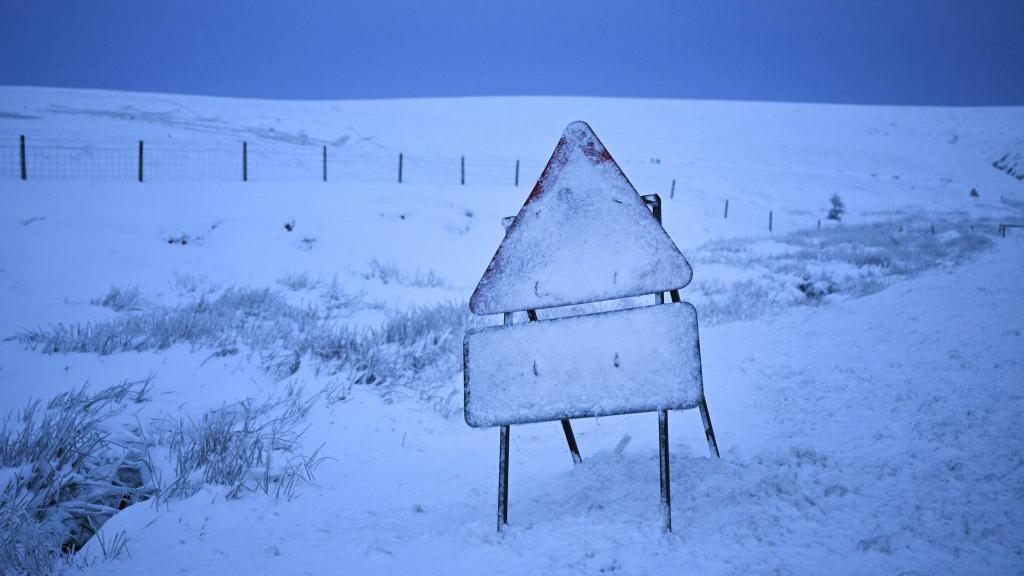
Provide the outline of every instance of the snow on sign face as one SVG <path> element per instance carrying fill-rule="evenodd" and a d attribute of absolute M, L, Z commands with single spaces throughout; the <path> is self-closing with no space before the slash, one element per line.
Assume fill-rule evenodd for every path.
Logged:
<path fill-rule="evenodd" d="M 647 208 L 637 192 L 588 125 L 578 120 L 567 127 L 544 171 L 513 222 L 470 299 L 470 310 L 481 315 L 571 305 L 668 291 L 686 286 L 693 275 L 688 262 Z"/>
<path fill-rule="evenodd" d="M 594 416 L 605 416 L 668 409 L 682 409 L 695 407 L 703 396 L 696 310 L 686 302 L 651 306 L 551 320 L 477 329 L 467 333 L 464 343 L 465 419 L 470 426 L 482 427 Z"/>

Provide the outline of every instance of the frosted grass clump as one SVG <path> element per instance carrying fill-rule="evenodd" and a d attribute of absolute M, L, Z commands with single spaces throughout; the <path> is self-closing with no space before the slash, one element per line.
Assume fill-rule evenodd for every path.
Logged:
<path fill-rule="evenodd" d="M 361 302 L 365 298 L 365 293 L 352 293 L 346 290 L 338 281 L 336 276 L 322 290 L 323 305 L 328 311 L 335 312 L 351 309 Z"/>
<path fill-rule="evenodd" d="M 220 349 L 239 341 L 257 343 L 276 337 L 286 337 L 290 334 L 304 329 L 319 319 L 315 309 L 291 306 L 277 293 L 267 289 L 228 289 L 215 299 L 204 295 L 184 305 L 170 307 L 158 306 L 105 321 L 69 325 L 59 324 L 45 328 L 23 331 L 14 338 L 28 347 L 48 353 L 78 352 L 105 355 L 125 351 L 161 350 L 180 343 L 187 343 L 196 348 L 206 347 Z"/>
<path fill-rule="evenodd" d="M 109 518 L 131 504 L 155 498 L 159 501 L 190 497 L 206 485 L 227 486 L 226 498 L 238 498 L 252 491 L 290 500 L 300 485 L 313 482 L 316 469 L 324 461 L 319 448 L 308 455 L 298 453 L 309 412 L 321 394 L 303 398 L 302 389 L 290 386 L 284 398 L 257 403 L 251 399 L 208 412 L 197 420 L 160 418 L 146 424 L 155 434 L 144 434 L 141 421 L 125 413 L 129 407 L 149 400 L 152 378 L 134 382 L 127 382 L 91 393 L 86 386 L 60 395 L 44 405 L 37 401 L 5 417 L 0 435 L 0 573 L 52 573 L 64 565 L 85 565 L 92 560 L 75 556 Z M 98 541 L 103 558 L 113 558 L 125 552 L 127 543 L 123 536 L 114 535 L 110 542 Z M 154 452 L 167 458 L 153 459 Z M 166 476 L 175 478 L 164 486 Z"/>
<path fill-rule="evenodd" d="M 402 270 L 394 262 L 384 263 L 374 258 L 369 262 L 369 270 L 362 275 L 365 280 L 379 279 L 383 285 L 396 284 L 409 287 L 430 288 L 443 287 L 444 283 L 443 279 L 433 271 L 429 269 L 425 272 L 418 269 L 411 274 Z"/>
<path fill-rule="evenodd" d="M 27 347 L 47 353 L 93 353 L 104 355 L 129 351 L 161 350 L 183 343 L 197 350 L 233 351 L 242 346 L 255 356 L 262 368 L 280 380 L 294 375 L 307 361 L 316 373 L 350 375 L 354 384 L 373 385 L 387 398 L 405 391 L 437 407 L 442 413 L 451 414 L 457 410 L 458 392 L 450 383 L 461 369 L 460 355 L 462 338 L 470 319 L 466 305 L 442 304 L 395 314 L 377 328 L 360 330 L 337 325 L 330 310 L 333 300 L 324 309 L 289 304 L 281 293 L 272 290 L 231 288 L 215 298 L 203 296 L 180 306 L 155 306 L 107 320 L 80 324 L 58 324 L 19 333 L 13 338 Z"/>
<path fill-rule="evenodd" d="M 175 471 L 175 480 L 160 492 L 162 498 L 190 497 L 206 485 L 228 486 L 227 498 L 235 498 L 253 492 L 291 499 L 299 483 L 313 483 L 315 472 L 324 459 L 319 448 L 310 455 L 296 454 L 308 414 L 318 397 L 303 398 L 301 388 L 291 388 L 284 399 L 267 401 L 259 405 L 250 399 L 207 412 L 197 421 L 182 419 L 157 423 L 157 428 L 163 428 L 161 443 L 166 443 Z"/>
<path fill-rule="evenodd" d="M 461 411 L 461 386 L 452 383 L 461 380 L 462 361 L 461 354 L 463 337 L 466 331 L 476 320 L 471 317 L 465 304 L 445 303 L 394 314 L 379 327 L 361 332 L 329 328 L 306 333 L 294 349 L 295 358 L 300 358 L 305 355 L 314 360 L 316 369 L 331 374 L 343 373 L 356 385 L 374 386 L 386 400 L 402 394 L 410 394 L 433 407 L 447 418 Z"/>
<path fill-rule="evenodd" d="M 89 302 L 94 305 L 105 307 L 117 312 L 132 311 L 140 310 L 144 302 L 141 293 L 137 287 L 130 287 L 123 289 L 116 286 L 112 286 L 109 292 L 101 298 L 94 298 Z"/>
<path fill-rule="evenodd" d="M 691 254 L 697 263 L 722 265 L 744 271 L 741 277 L 729 280 L 714 278 L 698 280 L 684 292 L 685 297 L 696 304 L 703 322 L 716 323 L 752 319 L 789 306 L 826 303 L 835 297 L 858 297 L 877 292 L 901 277 L 907 277 L 938 266 L 957 264 L 973 254 L 990 246 L 993 226 L 988 223 L 938 219 L 933 221 L 917 220 L 834 226 L 818 231 L 795 232 L 773 240 L 784 248 L 775 247 L 767 254 L 758 250 L 757 242 L 750 239 L 737 239 L 709 242 Z"/>
<path fill-rule="evenodd" d="M 0 477 L 4 482 L 0 496 L 0 573 L 49 573 L 66 561 L 116 512 L 135 502 L 148 499 L 158 491 L 141 431 L 135 426 L 118 424 L 118 418 L 127 407 L 148 400 L 151 379 L 127 382 L 92 393 L 85 386 L 59 395 L 44 405 L 36 400 L 18 412 L 7 413 L 0 431 Z"/>
<path fill-rule="evenodd" d="M 698 310 L 700 323 L 707 325 L 720 324 L 733 321 L 753 320 L 764 315 L 769 311 L 776 310 L 795 305 L 803 298 L 789 283 L 777 278 L 766 277 L 755 280 L 748 279 L 731 282 L 718 280 L 696 281 L 688 291 L 687 298 L 695 304 Z"/>
<path fill-rule="evenodd" d="M 381 284 L 397 284 L 401 286 L 411 286 L 415 288 L 438 288 L 444 285 L 444 280 L 432 270 L 423 271 L 419 270 L 409 273 L 398 268 L 398 264 L 391 262 L 382 262 L 376 258 L 370 260 L 370 271 L 361 276 L 366 280 L 380 279 Z"/>
<path fill-rule="evenodd" d="M 306 271 L 299 273 L 291 273 L 282 278 L 277 281 L 278 284 L 287 289 L 294 292 L 307 291 L 317 288 L 320 284 L 319 280 L 310 276 Z"/>

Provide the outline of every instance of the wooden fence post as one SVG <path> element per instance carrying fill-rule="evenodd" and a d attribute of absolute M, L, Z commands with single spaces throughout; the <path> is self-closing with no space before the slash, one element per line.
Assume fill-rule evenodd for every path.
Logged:
<path fill-rule="evenodd" d="M 460 161 L 460 181 L 461 185 L 465 185 L 465 158 L 463 154 Z"/>
<path fill-rule="evenodd" d="M 323 167 L 322 176 L 323 182 L 327 182 L 327 146 L 323 144 Z"/>
<path fill-rule="evenodd" d="M 143 169 L 144 163 L 143 159 L 144 151 L 144 144 L 143 140 L 140 140 L 138 150 L 138 180 L 140 183 L 144 181 L 144 174 Z"/>
<path fill-rule="evenodd" d="M 403 154 L 400 152 L 398 162 L 398 183 L 403 183 Z"/>
<path fill-rule="evenodd" d="M 725 201 L 724 214 L 723 218 L 726 219 L 728 218 L 729 204 L 729 199 L 726 199 Z"/>
<path fill-rule="evenodd" d="M 247 162 L 247 142 L 243 141 L 243 181 L 247 181 L 248 177 Z"/>
<path fill-rule="evenodd" d="M 520 162 L 517 158 L 515 166 L 515 186 L 518 187 L 519 183 L 519 176 Z"/>
<path fill-rule="evenodd" d="M 21 178 L 23 181 L 27 180 L 26 148 L 25 136 L 22 134 L 20 137 L 20 160 Z"/>

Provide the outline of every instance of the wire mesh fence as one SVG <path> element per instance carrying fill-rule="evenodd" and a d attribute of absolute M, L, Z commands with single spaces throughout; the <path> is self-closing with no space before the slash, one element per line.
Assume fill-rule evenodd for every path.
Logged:
<path fill-rule="evenodd" d="M 468 155 L 451 155 L 375 150 L 352 151 L 329 145 L 254 143 L 203 145 L 182 143 L 98 142 L 69 144 L 57 141 L 26 138 L 0 143 L 0 183 L 22 180 L 44 181 L 137 182 L 189 182 L 194 183 L 243 181 L 272 182 L 397 183 L 438 185 L 495 186 L 532 186 L 545 167 L 546 159 L 541 157 L 523 158 Z M 668 199 L 676 197 L 676 173 L 685 169 L 683 161 L 653 159 L 623 164 L 637 190 L 662 193 Z M 700 192 L 703 202 L 713 198 L 722 203 L 722 219 L 730 219 L 730 205 L 728 196 Z M 767 232 L 774 232 L 778 226 L 778 212 L 763 208 Z"/>
<path fill-rule="evenodd" d="M 420 184 L 511 185 L 528 185 L 543 169 L 544 161 L 539 159 L 453 156 L 381 151 L 348 151 L 325 145 L 284 145 L 240 143 L 236 146 L 203 146 L 164 143 L 96 144 L 75 144 L 27 139 L 24 148 L 17 141 L 12 145 L 0 145 L 0 180 L 87 181 L 222 182 L 232 181 L 281 182 L 323 181 L 365 183 L 398 182 Z"/>
<path fill-rule="evenodd" d="M 218 182 L 242 179 L 242 150 L 230 150 L 222 148 L 189 148 L 171 147 L 166 145 L 156 146 L 147 145 L 144 149 L 143 160 L 143 168 L 144 180 L 197 182 L 212 181 Z M 135 174 L 121 175 L 129 179 L 137 178 L 137 165 Z"/>
<path fill-rule="evenodd" d="M 19 148 L 15 146 L 8 147 L 0 146 L 0 180 L 7 180 L 20 178 L 20 155 Z"/>
<path fill-rule="evenodd" d="M 31 178 L 42 180 L 79 180 L 102 181 L 127 180 L 136 175 L 137 165 L 137 155 L 126 149 L 99 147 L 82 148 L 71 146 L 50 145 L 26 148 L 26 165 L 31 168 Z"/>

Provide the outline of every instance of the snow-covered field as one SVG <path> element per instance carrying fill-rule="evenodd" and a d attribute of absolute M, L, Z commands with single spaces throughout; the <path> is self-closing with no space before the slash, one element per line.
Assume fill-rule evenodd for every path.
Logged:
<path fill-rule="evenodd" d="M 14 167 L 0 167 L 0 416 L 9 415 L 0 437 L 0 573 L 39 563 L 95 574 L 550 573 L 1010 574 L 1024 572 L 1024 431 L 1024 228 L 997 237 L 999 223 L 1024 222 L 1024 183 L 1015 176 L 1024 150 L 1024 108 L 914 108 L 578 98 L 496 98 L 331 102 L 274 102 L 86 91 L 0 88 L 0 161 L 19 139 L 84 146 L 234 146 L 317 151 L 326 144 L 334 156 L 366 159 L 407 154 L 409 175 L 402 185 L 369 171 L 331 180 L 193 182 L 19 179 Z M 694 282 L 682 292 L 700 315 L 704 384 L 723 459 L 708 460 L 699 416 L 692 411 L 672 414 L 673 533 L 662 534 L 658 506 L 657 416 L 649 414 L 574 421 L 584 462 L 573 466 L 558 423 L 513 426 L 509 531 L 495 535 L 498 432 L 469 428 L 462 419 L 462 337 L 467 328 L 498 321 L 470 317 L 467 300 L 503 235 L 501 218 L 516 213 L 566 123 L 587 120 L 642 194 L 662 194 L 666 229 L 694 268 Z M 445 180 L 438 168 L 417 170 L 416 158 L 462 156 L 502 162 L 523 159 L 523 184 Z M 109 517 L 83 550 L 68 560 L 55 551 L 64 541 L 79 543 Z M 847 206 L 840 223 L 825 218 L 835 193 Z"/>

